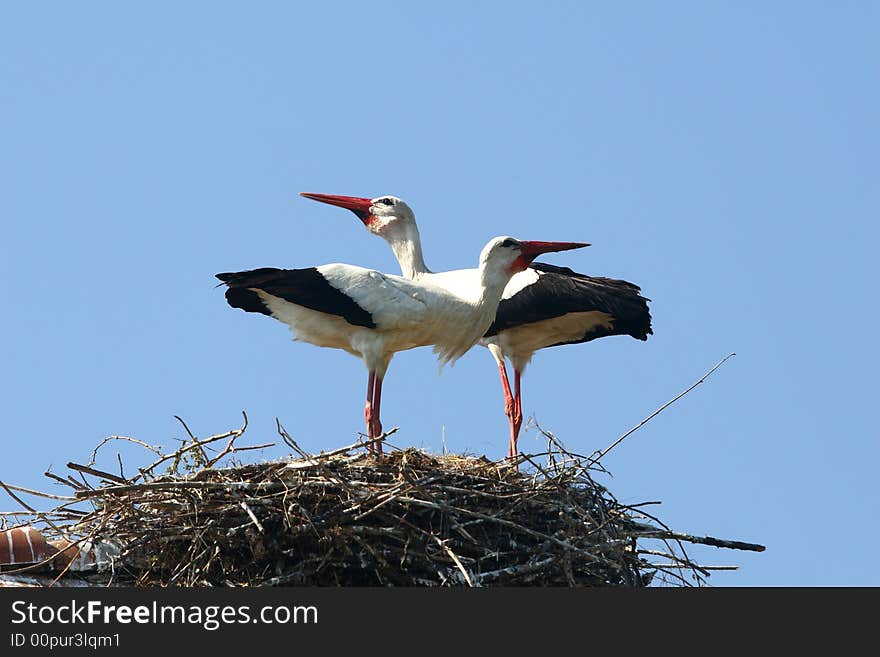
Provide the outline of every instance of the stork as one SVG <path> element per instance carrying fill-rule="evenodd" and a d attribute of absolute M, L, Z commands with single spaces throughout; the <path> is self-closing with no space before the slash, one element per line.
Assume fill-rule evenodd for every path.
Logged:
<path fill-rule="evenodd" d="M 539 254 L 584 247 L 584 243 L 521 241 L 508 237 L 495 237 L 482 250 L 473 286 L 460 292 L 426 281 L 417 281 L 352 265 L 336 263 L 301 269 L 262 268 L 246 271 L 221 273 L 216 275 L 227 286 L 226 298 L 229 305 L 250 312 L 263 313 L 289 325 L 295 339 L 319 346 L 341 349 L 362 359 L 369 370 L 364 414 L 371 455 L 382 456 L 381 442 L 374 441 L 382 434 L 380 415 L 382 384 L 391 359 L 396 352 L 432 344 L 441 366 L 454 362 L 481 338 L 493 322 L 502 292 L 512 276 L 526 268 Z"/>
<path fill-rule="evenodd" d="M 643 342 L 652 331 L 647 299 L 641 296 L 639 287 L 627 281 L 584 275 L 567 268 L 541 263 L 536 263 L 511 277 L 504 291 L 494 320 L 480 342 L 489 349 L 498 367 L 510 429 L 508 457 L 515 458 L 522 421 L 521 376 L 536 351 L 547 347 L 588 342 L 597 338 L 615 335 L 628 335 Z M 432 272 L 425 263 L 418 229 L 412 209 L 402 199 L 387 195 L 373 199 L 302 192 L 303 197 L 351 210 L 361 220 L 368 231 L 385 239 L 392 249 L 406 278 L 420 282 L 426 282 L 460 293 L 477 285 L 477 269 Z M 511 361 L 514 376 L 512 392 L 505 360 Z"/>

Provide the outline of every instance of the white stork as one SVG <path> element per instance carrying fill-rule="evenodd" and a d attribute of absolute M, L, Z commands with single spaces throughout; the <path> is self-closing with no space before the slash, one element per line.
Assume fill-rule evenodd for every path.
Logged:
<path fill-rule="evenodd" d="M 480 342 L 490 350 L 498 366 L 510 429 L 509 458 L 517 456 L 517 441 L 522 422 L 521 376 L 536 350 L 548 347 L 586 342 L 610 335 L 627 335 L 643 341 L 653 333 L 647 299 L 641 296 L 639 287 L 626 281 L 584 275 L 567 268 L 541 263 L 535 263 L 511 278 L 503 293 L 496 317 Z M 349 209 L 355 213 L 369 231 L 385 239 L 391 247 L 406 278 L 440 286 L 457 293 L 463 293 L 477 285 L 477 270 L 471 269 L 434 273 L 425 264 L 418 229 L 413 211 L 405 202 L 395 196 L 381 196 L 373 199 L 309 193 L 300 193 L 306 198 Z M 509 359 L 514 371 L 514 389 L 512 394 L 505 359 Z"/>
<path fill-rule="evenodd" d="M 395 352 L 433 344 L 441 365 L 457 360 L 482 337 L 494 320 L 502 292 L 512 276 L 526 268 L 539 254 L 583 247 L 584 243 L 519 241 L 509 237 L 495 237 L 482 250 L 473 286 L 459 293 L 428 281 L 417 281 L 356 266 L 337 263 L 302 269 L 267 268 L 216 274 L 227 285 L 226 298 L 230 306 L 268 315 L 290 326 L 295 339 L 319 346 L 341 349 L 363 359 L 369 372 L 365 410 L 367 434 L 371 441 L 381 435 L 380 409 L 382 381 Z M 375 452 L 381 455 L 381 442 Z"/>

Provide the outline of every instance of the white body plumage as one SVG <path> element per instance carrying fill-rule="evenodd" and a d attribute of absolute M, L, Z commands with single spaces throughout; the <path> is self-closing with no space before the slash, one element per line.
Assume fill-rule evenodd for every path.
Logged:
<path fill-rule="evenodd" d="M 255 290 L 273 317 L 289 325 L 295 339 L 323 347 L 337 348 L 362 358 L 369 369 L 382 378 L 395 352 L 432 345 L 441 365 L 453 363 L 482 338 L 494 319 L 501 293 L 510 276 L 503 271 L 503 265 L 473 270 L 475 285 L 461 292 L 438 285 L 430 280 L 412 280 L 352 265 L 333 263 L 315 268 L 331 287 L 350 298 L 371 316 L 376 328 L 352 325 L 342 317 L 315 310 L 289 301 L 260 289 Z M 490 245 L 502 239 L 497 237 Z"/>

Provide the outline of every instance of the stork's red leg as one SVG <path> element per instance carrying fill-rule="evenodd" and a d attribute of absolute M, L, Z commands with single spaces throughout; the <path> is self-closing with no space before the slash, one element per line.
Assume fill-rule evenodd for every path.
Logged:
<path fill-rule="evenodd" d="M 382 435 L 382 427 L 380 419 L 380 415 L 381 395 L 383 379 L 377 376 L 375 382 L 373 401 L 373 411 L 371 421 L 371 431 L 373 439 Z M 383 452 L 383 446 L 381 442 L 375 443 L 377 457 L 381 457 Z"/>
<path fill-rule="evenodd" d="M 511 419 L 512 425 L 512 455 L 516 457 L 517 451 L 517 444 L 519 432 L 523 421 L 521 398 L 521 372 L 515 368 L 514 393 L 514 412 Z"/>
<path fill-rule="evenodd" d="M 504 361 L 499 361 L 499 372 L 505 398 L 505 413 L 509 418 L 510 433 L 508 455 L 509 459 L 516 457 L 516 438 L 513 420 L 515 412 L 515 402 L 511 392 L 507 371 Z"/>
<path fill-rule="evenodd" d="M 368 439 L 372 439 L 373 413 L 373 409 L 374 387 L 376 378 L 375 373 L 371 371 L 368 377 L 367 394 L 364 413 Z M 368 452 L 370 456 L 374 456 L 375 444 L 370 442 L 368 446 Z"/>

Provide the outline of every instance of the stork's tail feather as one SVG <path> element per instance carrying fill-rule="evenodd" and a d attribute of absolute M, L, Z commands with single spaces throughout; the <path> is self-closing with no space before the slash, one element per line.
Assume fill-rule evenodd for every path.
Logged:
<path fill-rule="evenodd" d="M 286 272 L 282 269 L 266 267 L 262 268 L 237 272 L 227 272 L 217 274 L 214 276 L 230 287 L 257 287 L 268 282 L 276 280 Z"/>
<path fill-rule="evenodd" d="M 271 313 L 255 290 L 245 288 L 232 287 L 226 290 L 225 296 L 229 305 L 235 308 L 239 308 L 245 311 L 259 313 L 271 316 Z"/>

